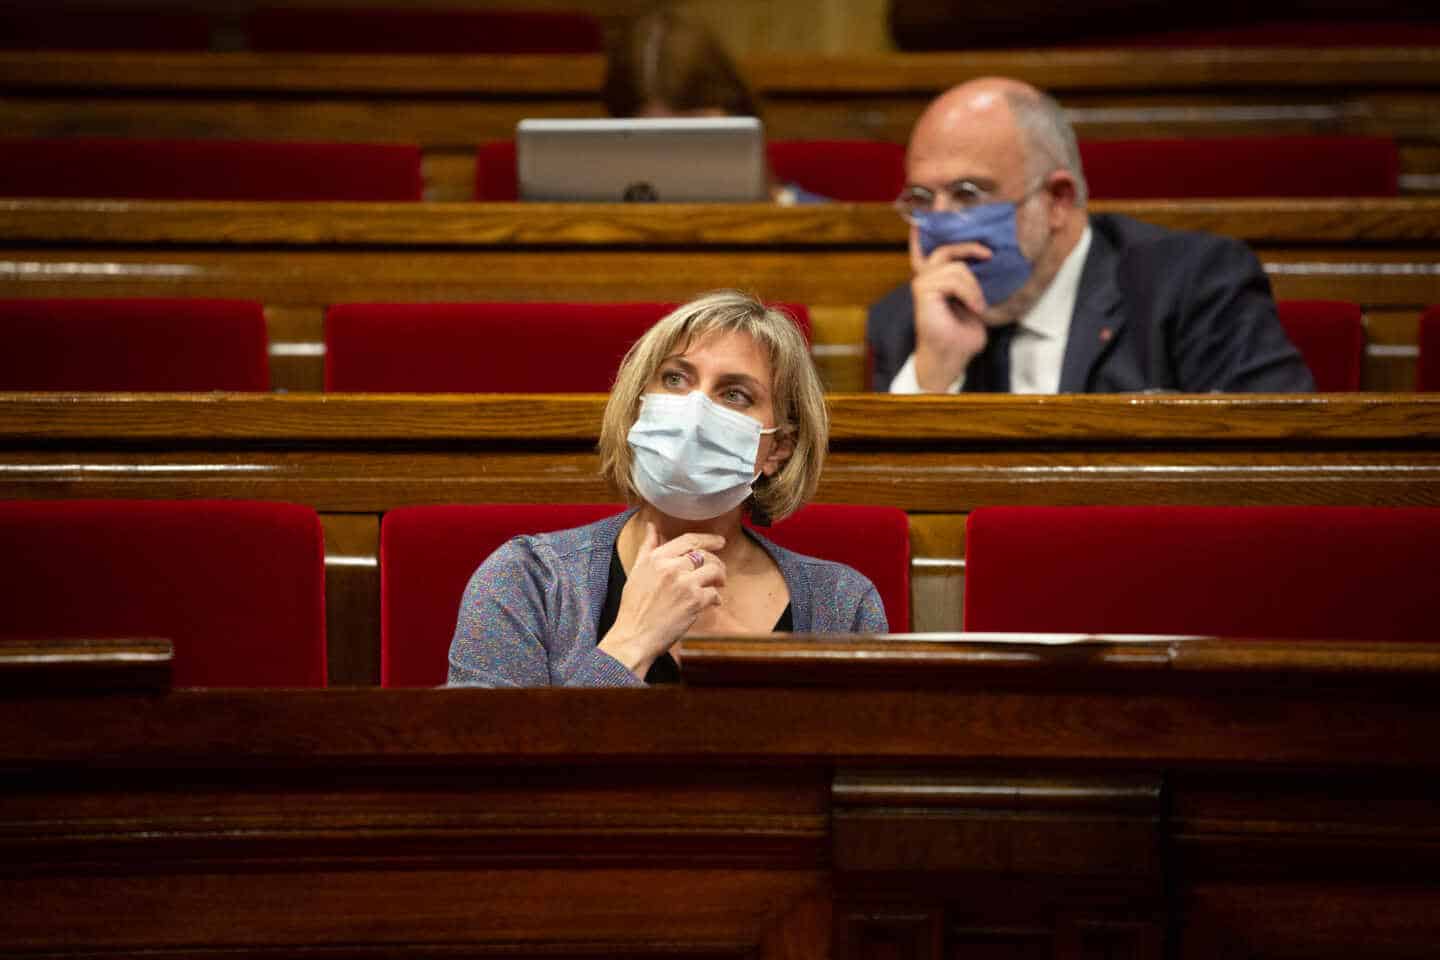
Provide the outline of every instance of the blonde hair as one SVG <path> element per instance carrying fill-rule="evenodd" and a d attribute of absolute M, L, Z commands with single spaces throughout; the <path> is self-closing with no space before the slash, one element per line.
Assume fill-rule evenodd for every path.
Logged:
<path fill-rule="evenodd" d="M 794 319 L 742 292 L 720 291 L 706 294 L 670 312 L 634 343 L 622 360 L 603 415 L 599 446 L 602 476 L 632 504 L 642 499 L 631 482 L 632 459 L 627 437 L 639 413 L 640 401 L 665 359 L 713 335 L 734 332 L 747 334 L 769 359 L 772 379 L 771 390 L 778 434 L 792 441 L 793 451 L 773 476 L 760 478 L 746 504 L 752 515 L 763 514 L 776 521 L 790 515 L 814 495 L 828 446 L 829 418 L 822 387 L 804 337 Z"/>

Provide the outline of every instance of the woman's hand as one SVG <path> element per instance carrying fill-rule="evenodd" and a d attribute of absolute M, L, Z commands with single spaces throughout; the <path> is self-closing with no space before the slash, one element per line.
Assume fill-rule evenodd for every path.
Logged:
<path fill-rule="evenodd" d="M 721 603 L 721 589 L 725 583 L 725 566 L 715 553 L 724 547 L 725 539 L 715 534 L 687 533 L 662 544 L 657 528 L 647 520 L 639 549 L 627 577 L 615 623 L 598 645 L 600 649 L 622 663 L 637 676 L 643 678 L 654 660 L 669 649 L 686 632 L 702 612 Z"/>

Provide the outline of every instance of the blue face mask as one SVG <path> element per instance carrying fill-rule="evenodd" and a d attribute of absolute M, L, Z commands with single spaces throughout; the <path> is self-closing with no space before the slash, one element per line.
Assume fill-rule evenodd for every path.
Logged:
<path fill-rule="evenodd" d="M 992 251 L 991 259 L 965 261 L 979 283 L 987 305 L 993 306 L 1010 297 L 1022 287 L 1031 274 L 1033 265 L 1020 251 L 1016 221 L 1017 204 L 1007 202 L 980 205 L 964 211 L 936 211 L 914 215 L 921 252 L 927 257 L 940 246 L 965 242 L 979 243 Z"/>

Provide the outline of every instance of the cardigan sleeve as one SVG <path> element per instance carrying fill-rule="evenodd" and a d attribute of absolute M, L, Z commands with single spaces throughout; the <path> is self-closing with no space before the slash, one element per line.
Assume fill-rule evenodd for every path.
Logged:
<path fill-rule="evenodd" d="M 574 602 L 584 585 L 565 583 L 563 573 L 531 538 L 515 538 L 498 548 L 473 574 L 464 593 L 449 656 L 448 685 L 494 687 L 584 686 L 595 687 L 643 686 L 643 682 L 612 657 L 592 647 L 584 649 Z"/>
<path fill-rule="evenodd" d="M 876 634 L 889 632 L 888 619 L 885 612 L 883 602 L 876 588 L 863 576 L 856 574 L 864 581 L 866 589 L 856 607 L 854 621 L 851 632 Z"/>

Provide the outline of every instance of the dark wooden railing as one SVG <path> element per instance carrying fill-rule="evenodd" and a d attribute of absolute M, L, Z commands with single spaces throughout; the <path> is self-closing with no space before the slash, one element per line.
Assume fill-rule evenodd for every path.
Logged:
<path fill-rule="evenodd" d="M 905 225 L 886 204 L 843 204 L 790 208 L 769 205 L 351 204 L 168 202 L 0 199 L 0 296 L 210 296 L 260 300 L 267 306 L 275 387 L 290 390 L 319 390 L 322 380 L 323 308 L 336 302 L 469 300 L 684 301 L 712 288 L 746 288 L 768 299 L 809 304 L 812 311 L 817 360 L 832 390 L 863 390 L 865 378 L 864 330 L 866 306 L 909 277 Z M 1412 389 L 1419 313 L 1440 298 L 1440 199 L 1248 200 L 1094 204 L 1094 210 L 1122 213 L 1168 227 L 1224 233 L 1247 241 L 1261 256 L 1279 298 L 1350 300 L 1366 309 L 1369 344 L 1364 386 L 1372 390 Z"/>
<path fill-rule="evenodd" d="M 401 505 L 480 502 L 615 502 L 618 496 L 600 481 L 595 451 L 604 395 L 202 395 L 0 394 L 0 498 L 252 498 L 306 503 L 321 511 L 329 557 L 327 608 L 332 683 L 376 683 L 379 677 L 379 524 L 384 511 Z M 913 622 L 919 631 L 960 628 L 965 515 L 977 506 L 992 504 L 1246 504 L 1440 506 L 1440 395 L 903 397 L 834 394 L 831 451 L 819 489 L 820 501 L 898 505 L 911 517 Z"/>
<path fill-rule="evenodd" d="M 0 645 L 0 939 L 13 957 L 265 956 L 679 956 L 789 958 L 1018 955 L 1030 957 L 1424 956 L 1440 936 L 1440 862 L 1435 814 L 1440 732 L 1430 701 L 1440 662 L 1434 641 L 1369 647 L 1247 640 L 1090 638 L 1064 644 L 1023 636 L 896 641 L 885 638 L 687 641 L 687 686 L 653 690 L 139 690 L 79 644 L 79 663 L 35 683 L 33 648 Z"/>

